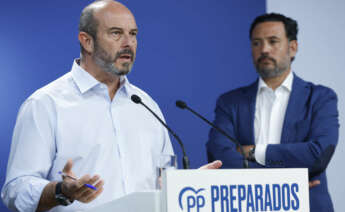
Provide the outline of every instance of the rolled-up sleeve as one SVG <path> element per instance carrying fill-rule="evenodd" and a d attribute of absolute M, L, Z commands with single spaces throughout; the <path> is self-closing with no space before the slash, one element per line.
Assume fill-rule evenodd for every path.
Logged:
<path fill-rule="evenodd" d="M 15 211 L 36 211 L 40 198 L 42 192 L 44 188 L 49 182 L 47 179 L 56 150 L 54 134 L 55 127 L 55 113 L 48 97 L 40 97 L 30 98 L 24 102 L 19 111 L 13 135 L 10 154 L 7 168 L 6 181 L 2 189 L 1 194 L 3 201 L 8 208 Z"/>

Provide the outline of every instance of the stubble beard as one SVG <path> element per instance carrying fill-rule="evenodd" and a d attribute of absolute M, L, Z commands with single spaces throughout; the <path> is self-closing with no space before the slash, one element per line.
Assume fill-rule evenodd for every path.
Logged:
<path fill-rule="evenodd" d="M 95 45 L 95 52 L 93 56 L 93 58 L 95 62 L 103 71 L 111 74 L 117 76 L 123 76 L 129 74 L 132 69 L 134 63 L 135 57 L 134 53 L 131 50 L 127 49 L 121 51 L 116 53 L 116 54 L 113 59 L 102 47 L 100 47 L 96 42 Z M 132 56 L 132 62 L 126 62 L 121 64 L 122 67 L 120 69 L 115 66 L 115 64 L 116 60 L 120 57 L 120 55 L 124 53 L 131 54 Z"/>
<path fill-rule="evenodd" d="M 289 69 L 291 61 L 290 63 L 290 59 L 287 53 L 287 56 L 279 63 L 274 59 L 270 57 L 263 56 L 258 59 L 255 65 L 257 73 L 264 79 L 269 78 L 273 78 L 278 77 L 282 75 Z M 273 64 L 273 68 L 267 67 L 269 66 L 260 67 L 260 60 L 265 58 L 268 58 Z"/>

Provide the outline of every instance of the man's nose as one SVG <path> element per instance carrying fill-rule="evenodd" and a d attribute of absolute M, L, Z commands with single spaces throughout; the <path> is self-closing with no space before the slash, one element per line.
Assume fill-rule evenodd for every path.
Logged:
<path fill-rule="evenodd" d="M 262 46 L 261 47 L 261 54 L 264 55 L 268 55 L 271 49 L 271 47 L 267 42 L 263 42 Z"/>
<path fill-rule="evenodd" d="M 132 47 L 135 42 L 135 37 L 134 39 L 131 35 L 127 34 L 124 34 L 122 37 L 122 47 Z"/>

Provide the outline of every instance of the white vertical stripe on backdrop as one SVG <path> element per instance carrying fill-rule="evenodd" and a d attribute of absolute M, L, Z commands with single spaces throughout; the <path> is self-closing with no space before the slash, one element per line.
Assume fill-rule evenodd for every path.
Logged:
<path fill-rule="evenodd" d="M 344 126 L 345 110 L 345 53 L 344 55 L 345 47 L 345 0 L 334 0 L 330 1 L 320 0 L 267 0 L 266 4 L 267 12 L 278 12 L 293 18 L 298 21 L 299 27 L 299 34 L 298 38 L 299 44 L 299 50 L 293 64 L 292 68 L 298 75 L 307 80 L 319 84 L 325 85 L 334 89 L 338 95 L 339 101 L 338 105 L 340 122 L 340 133 L 339 142 L 334 156 L 327 170 L 329 188 L 333 202 L 335 211 L 345 211 L 345 203 L 344 199 L 345 193 L 345 186 L 343 182 L 345 178 L 345 171 L 343 164 L 345 157 L 345 130 Z"/>

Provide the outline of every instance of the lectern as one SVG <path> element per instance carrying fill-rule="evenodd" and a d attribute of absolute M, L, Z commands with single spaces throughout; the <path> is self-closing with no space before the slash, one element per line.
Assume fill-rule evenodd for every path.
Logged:
<path fill-rule="evenodd" d="M 97 207 L 87 210 L 87 212 L 189 212 L 227 212 L 236 211 L 240 212 L 253 211 L 297 211 L 306 212 L 310 211 L 309 206 L 309 198 L 308 175 L 307 169 L 223 169 L 219 170 L 168 170 L 163 172 L 163 182 L 161 190 L 133 193 L 126 196 Z"/>

